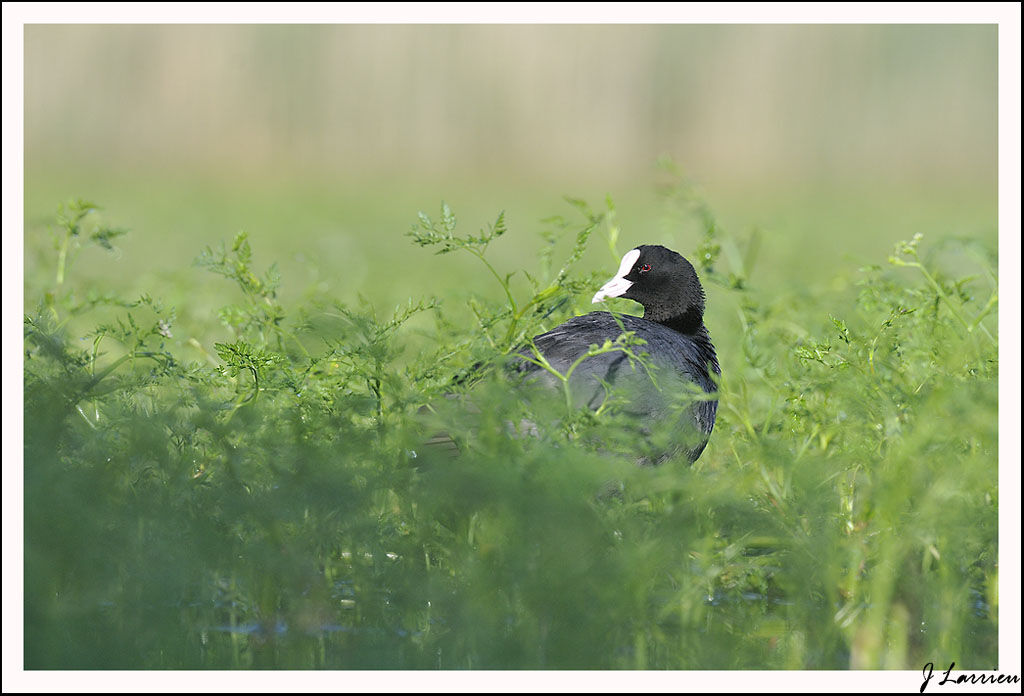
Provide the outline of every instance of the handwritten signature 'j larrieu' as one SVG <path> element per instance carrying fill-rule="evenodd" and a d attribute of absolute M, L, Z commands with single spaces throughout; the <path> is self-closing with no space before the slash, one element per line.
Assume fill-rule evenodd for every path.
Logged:
<path fill-rule="evenodd" d="M 961 674 L 952 678 L 950 674 L 954 668 L 956 662 L 952 662 L 949 668 L 944 673 L 941 681 L 937 682 L 938 686 L 949 684 L 985 684 L 1020 683 L 1020 675 L 990 674 L 986 673 L 980 674 Z M 934 664 L 930 662 L 925 664 L 922 672 L 924 680 L 920 688 L 922 694 L 933 677 Z"/>

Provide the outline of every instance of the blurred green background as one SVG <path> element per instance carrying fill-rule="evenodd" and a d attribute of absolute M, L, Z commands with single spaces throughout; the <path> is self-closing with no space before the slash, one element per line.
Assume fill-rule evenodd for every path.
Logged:
<path fill-rule="evenodd" d="M 256 250 L 281 263 L 285 292 L 316 288 L 350 302 L 360 292 L 385 306 L 427 293 L 445 295 L 478 277 L 470 260 L 429 260 L 403 238 L 418 210 L 434 211 L 447 200 L 465 228 L 481 227 L 504 209 L 512 232 L 494 250 L 515 269 L 532 251 L 542 217 L 565 211 L 561 195 L 615 199 L 624 243 L 660 242 L 689 253 L 697 239 L 665 213 L 656 196 L 658 158 L 668 155 L 697 183 L 725 229 L 739 234 L 756 227 L 766 234 L 755 282 L 808 287 L 835 280 L 836 272 L 884 254 L 909 230 L 933 230 L 938 235 L 996 238 L 997 28 L 993 25 L 346 25 L 28 25 L 25 30 L 25 127 L 26 283 L 52 276 L 52 244 L 47 229 L 58 202 L 77 195 L 104 206 L 113 222 L 131 229 L 118 254 L 87 253 L 72 272 L 102 289 L 153 293 L 181 306 L 200 274 L 186 268 L 203 247 L 246 230 Z M 591 268 L 614 268 L 613 259 L 585 259 Z"/>

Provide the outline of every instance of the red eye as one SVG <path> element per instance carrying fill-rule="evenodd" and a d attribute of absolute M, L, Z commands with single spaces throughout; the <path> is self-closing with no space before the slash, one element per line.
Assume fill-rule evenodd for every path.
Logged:
<path fill-rule="evenodd" d="M 650 264 L 645 264 L 639 268 L 639 272 L 643 273 L 647 272 L 651 270 L 651 268 Z"/>

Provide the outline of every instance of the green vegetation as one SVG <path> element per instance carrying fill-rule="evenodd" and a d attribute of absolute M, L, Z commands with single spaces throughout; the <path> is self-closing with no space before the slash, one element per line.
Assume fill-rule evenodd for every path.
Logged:
<path fill-rule="evenodd" d="M 576 199 L 533 240 L 500 214 L 481 232 L 466 234 L 446 204 L 437 216 L 421 214 L 407 241 L 416 261 L 407 265 L 375 258 L 373 270 L 412 298 L 386 313 L 377 299 L 349 302 L 315 289 L 285 295 L 289 280 L 241 233 L 228 245 L 202 250 L 174 309 L 158 298 L 97 291 L 77 275 L 76 254 L 103 254 L 131 238 L 92 203 L 72 200 L 57 212 L 52 252 L 28 244 L 38 262 L 26 273 L 25 366 L 25 667 L 30 668 L 480 668 L 773 669 L 918 668 L 926 662 L 989 670 L 997 662 L 997 289 L 995 249 L 983 242 L 912 229 L 877 266 L 832 269 L 857 281 L 813 294 L 777 282 L 765 288 L 754 271 L 767 255 L 762 233 L 731 234 L 692 187 L 677 179 L 661 199 L 665 218 L 696 232 L 696 248 L 675 247 L 694 262 L 709 293 L 708 322 L 723 362 L 718 422 L 705 454 L 691 467 L 682 457 L 655 468 L 634 465 L 635 436 L 607 412 L 574 411 L 570 399 L 525 397 L 502 376 L 502 355 L 579 311 L 622 251 L 619 213 L 609 198 L 599 209 Z M 480 267 L 457 295 L 451 282 L 412 291 L 401 279 L 452 273 L 444 263 L 457 255 Z M 493 247 L 510 236 L 541 251 L 514 266 Z M 437 432 L 448 432 L 459 450 L 429 444 Z M 768 278 L 797 273 L 805 255 Z M 595 348 L 643 352 L 628 342 Z M 528 437 L 517 434 L 524 419 L 537 425 Z M 586 252 L 595 248 L 603 261 L 587 265 Z"/>

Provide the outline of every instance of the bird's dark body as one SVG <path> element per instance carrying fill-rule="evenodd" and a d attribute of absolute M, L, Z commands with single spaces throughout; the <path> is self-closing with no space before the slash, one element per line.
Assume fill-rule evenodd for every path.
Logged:
<path fill-rule="evenodd" d="M 620 411 L 628 417 L 634 417 L 644 433 L 657 425 L 676 429 L 678 447 L 657 457 L 659 461 L 683 449 L 691 461 L 695 461 L 704 449 L 716 419 L 717 399 L 699 397 L 693 385 L 706 394 L 715 393 L 718 388 L 709 373 L 720 374 L 716 353 L 702 322 L 690 334 L 682 333 L 665 325 L 636 316 L 612 314 L 608 312 L 592 312 L 569 320 L 548 332 L 535 337 L 533 343 L 553 368 L 563 374 L 594 344 L 600 346 L 607 340 L 614 341 L 625 331 L 633 332 L 646 343 L 628 348 L 634 354 L 644 356 L 646 367 L 623 351 L 619 350 L 585 358 L 572 372 L 569 383 L 576 405 L 597 409 L 608 396 L 608 387 L 627 396 L 628 400 Z M 521 360 L 515 368 L 529 378 L 557 387 L 559 381 L 547 371 L 530 361 Z M 519 350 L 519 355 L 530 356 L 530 348 Z"/>

